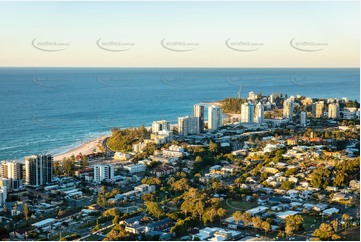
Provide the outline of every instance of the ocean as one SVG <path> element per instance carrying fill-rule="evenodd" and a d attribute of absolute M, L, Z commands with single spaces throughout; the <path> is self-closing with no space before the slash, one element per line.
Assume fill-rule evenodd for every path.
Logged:
<path fill-rule="evenodd" d="M 152 121 L 165 119 L 176 124 L 178 116 L 193 115 L 193 105 L 205 101 L 216 101 L 231 96 L 236 97 L 241 86 L 241 97 L 247 97 L 250 90 L 265 95 L 273 93 L 286 93 L 290 95 L 303 95 L 309 97 L 338 98 L 347 97 L 352 100 L 360 100 L 360 77 L 358 68 L 328 69 L 281 68 L 277 69 L 257 68 L 0 68 L 0 160 L 22 160 L 25 156 L 42 153 L 58 154 L 75 147 L 85 141 L 91 140 L 101 135 L 110 133 L 110 127 L 130 127 L 142 125 L 150 126 Z"/>

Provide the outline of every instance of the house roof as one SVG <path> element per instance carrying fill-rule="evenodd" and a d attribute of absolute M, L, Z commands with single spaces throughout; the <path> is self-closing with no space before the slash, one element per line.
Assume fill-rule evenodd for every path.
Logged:
<path fill-rule="evenodd" d="M 152 223 L 147 225 L 148 227 L 152 227 L 152 228 L 168 224 L 169 223 L 174 223 L 172 222 L 174 221 L 169 218 L 165 218 L 165 219 L 158 221 Z"/>
<path fill-rule="evenodd" d="M 126 222 L 124 223 L 130 224 L 140 220 L 143 218 L 143 215 L 138 215 L 140 216 L 137 216 L 123 220 Z"/>
<path fill-rule="evenodd" d="M 300 212 L 295 211 L 287 210 L 289 211 L 280 212 L 276 214 L 277 217 L 282 219 L 286 219 L 285 218 L 291 215 L 295 215 L 299 213 Z"/>

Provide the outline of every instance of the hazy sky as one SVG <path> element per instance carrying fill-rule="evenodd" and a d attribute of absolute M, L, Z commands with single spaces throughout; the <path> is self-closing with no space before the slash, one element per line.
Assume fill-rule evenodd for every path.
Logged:
<path fill-rule="evenodd" d="M 359 2 L 176 2 L 36 2 L 32 3 L 16 2 L 0 2 L 0 66 L 56 66 L 143 67 L 360 67 L 360 33 L 359 14 Z"/>

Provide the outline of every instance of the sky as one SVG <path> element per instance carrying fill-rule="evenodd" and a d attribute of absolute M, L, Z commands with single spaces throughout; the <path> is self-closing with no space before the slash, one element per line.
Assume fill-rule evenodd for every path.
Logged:
<path fill-rule="evenodd" d="M 359 2 L 330 2 L 0 2 L 0 67 L 189 67 L 309 67 L 360 67 L 360 9 Z"/>

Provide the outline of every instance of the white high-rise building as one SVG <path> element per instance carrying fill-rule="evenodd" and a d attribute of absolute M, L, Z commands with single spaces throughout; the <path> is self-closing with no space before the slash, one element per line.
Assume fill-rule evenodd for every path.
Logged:
<path fill-rule="evenodd" d="M 213 105 L 209 107 L 208 108 L 208 130 L 216 130 L 222 126 L 222 111 L 220 107 Z"/>
<path fill-rule="evenodd" d="M 8 178 L 10 180 L 10 184 L 9 189 L 15 189 L 19 188 L 22 184 L 22 164 L 16 161 L 3 161 L 0 165 L 0 177 Z"/>
<path fill-rule="evenodd" d="M 272 93 L 269 97 L 269 101 L 272 105 L 275 101 L 275 95 L 273 94 Z"/>
<path fill-rule="evenodd" d="M 241 122 L 248 123 L 252 123 L 254 120 L 254 105 L 252 103 L 248 102 L 249 103 L 243 103 L 241 106 Z"/>
<path fill-rule="evenodd" d="M 104 180 L 105 179 L 113 179 L 114 177 L 114 165 L 108 164 L 97 164 L 99 165 L 94 165 L 94 181 L 96 182 L 100 182 Z"/>
<path fill-rule="evenodd" d="M 339 104 L 337 103 L 330 103 L 328 106 L 328 116 L 329 118 L 333 118 L 334 119 L 339 118 Z"/>
<path fill-rule="evenodd" d="M 195 134 L 199 133 L 199 119 L 198 117 L 194 117 L 187 116 L 183 117 L 179 117 L 178 120 L 178 131 L 179 135 L 186 136 L 186 135 Z"/>
<path fill-rule="evenodd" d="M 264 107 L 262 103 L 260 102 L 258 102 L 255 108 L 254 118 L 254 122 L 262 124 L 264 120 Z"/>
<path fill-rule="evenodd" d="M 200 128 L 198 128 L 200 132 L 203 132 L 204 130 L 204 106 L 202 105 L 197 104 L 195 105 L 194 106 L 194 114 L 193 116 L 199 119 L 198 123 L 199 127 Z"/>
<path fill-rule="evenodd" d="M 312 114 L 314 117 L 319 118 L 322 116 L 323 116 L 324 110 L 324 103 L 323 101 L 319 101 L 317 102 L 312 104 Z"/>
<path fill-rule="evenodd" d="M 287 118 L 292 119 L 293 116 L 294 104 L 292 99 L 286 99 L 283 104 L 283 117 Z"/>
<path fill-rule="evenodd" d="M 161 131 L 170 131 L 170 122 L 169 122 L 165 120 L 161 120 L 159 121 L 154 121 L 152 124 L 152 133 L 156 134 L 157 133 Z"/>
<path fill-rule="evenodd" d="M 300 114 L 300 125 L 304 127 L 306 127 L 307 123 L 307 113 L 304 111 L 303 110 Z"/>
<path fill-rule="evenodd" d="M 258 96 L 252 91 L 250 91 L 247 99 L 251 101 L 255 101 L 256 100 Z"/>

